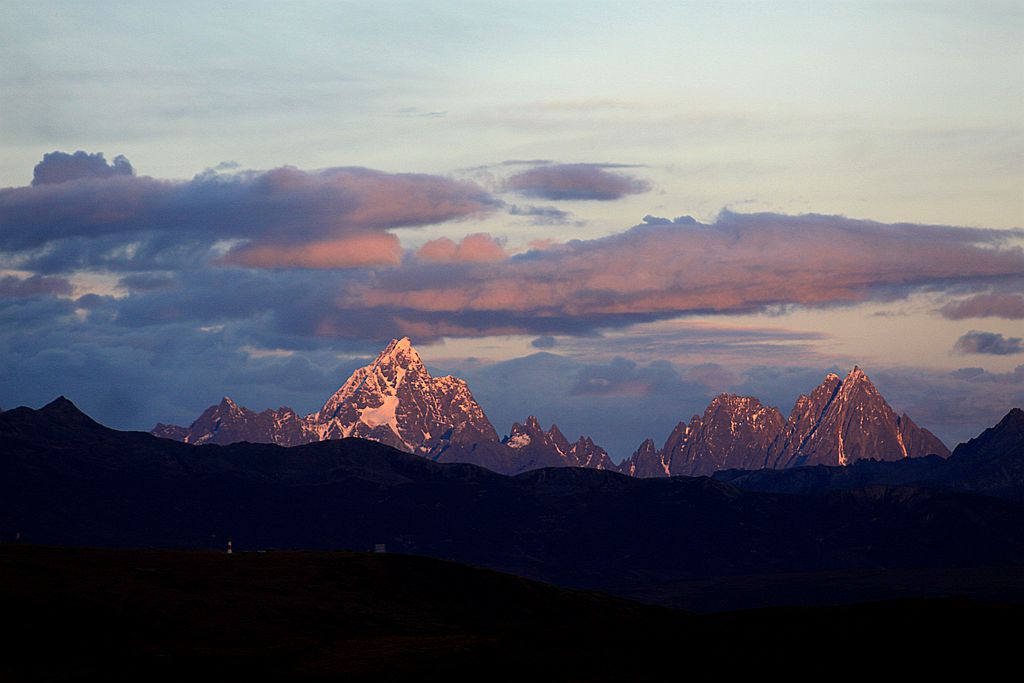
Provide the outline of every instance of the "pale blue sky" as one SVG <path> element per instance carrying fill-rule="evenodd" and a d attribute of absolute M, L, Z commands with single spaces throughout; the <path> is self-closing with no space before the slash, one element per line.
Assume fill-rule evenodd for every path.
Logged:
<path fill-rule="evenodd" d="M 511 255 L 544 241 L 613 239 L 648 216 L 689 216 L 714 225 L 721 211 L 765 214 L 759 229 L 766 231 L 798 214 L 815 213 L 870 221 L 1001 229 L 991 249 L 1019 248 L 1024 220 L 1024 2 L 20 2 L 0 0 L 0 187 L 25 190 L 43 154 L 54 150 L 126 155 L 138 175 L 180 181 L 229 161 L 239 169 L 361 167 L 476 183 L 496 209 L 394 230 L 406 255 L 402 268 L 330 273 L 280 270 L 247 274 L 276 292 L 306 278 L 322 289 L 324 310 L 341 310 L 314 335 L 274 328 L 289 312 L 275 304 L 239 318 L 187 321 L 197 340 L 181 344 L 179 361 L 155 360 L 171 332 L 153 323 L 127 332 L 116 326 L 157 299 L 178 312 L 205 296 L 192 291 L 171 307 L 163 289 L 128 291 L 119 284 L 124 272 L 94 264 L 56 269 L 54 256 L 38 273 L 70 280 L 57 301 L 97 293 L 111 310 L 104 317 L 75 308 L 81 330 L 20 300 L 0 308 L 1 404 L 31 402 L 57 387 L 60 372 L 42 382 L 30 370 L 54 362 L 102 366 L 93 354 L 118 345 L 155 354 L 139 387 L 160 386 L 186 362 L 213 365 L 232 352 L 239 368 L 301 359 L 317 367 L 308 387 L 276 399 L 279 381 L 217 373 L 205 384 L 151 401 L 134 416 L 118 418 L 104 383 L 79 380 L 103 416 L 123 426 L 175 418 L 233 391 L 257 409 L 286 400 L 307 411 L 335 382 L 333 363 L 371 352 L 388 330 L 412 336 L 428 361 L 494 378 L 478 368 L 533 353 L 535 334 L 564 330 L 550 350 L 567 358 L 695 366 L 713 363 L 740 373 L 765 365 L 810 368 L 779 393 L 787 402 L 815 372 L 862 363 L 905 379 L 919 371 L 949 392 L 950 373 L 969 366 L 990 374 L 955 376 L 955 391 L 974 396 L 964 382 L 991 382 L 1013 401 L 1024 394 L 1024 349 L 1022 279 L 965 257 L 963 278 L 928 272 L 928 239 L 907 256 L 907 281 L 861 258 L 857 271 L 822 259 L 820 282 L 813 271 L 828 243 L 770 245 L 777 263 L 813 264 L 796 275 L 827 289 L 833 266 L 855 287 L 873 287 L 871 297 L 847 296 L 840 286 L 818 299 L 810 288 L 778 305 L 763 306 L 757 283 L 778 287 L 779 265 L 705 304 L 681 306 L 678 320 L 663 314 L 663 299 L 697 292 L 685 272 L 635 273 L 656 289 L 636 323 L 591 321 L 570 299 L 561 303 L 566 325 L 546 330 L 535 321 L 508 335 L 492 322 L 447 329 L 403 319 L 357 339 L 347 332 L 363 321 L 352 281 L 433 287 L 405 268 L 414 250 L 431 240 L 485 231 Z M 509 185 L 512 175 L 543 164 L 506 164 L 510 160 L 584 164 L 591 178 L 628 177 L 637 187 L 610 200 L 526 196 Z M 55 242 L 33 255 L 0 246 L 0 289 L 21 292 Z M 222 289 L 225 271 L 206 255 L 144 277 Z M 983 416 L 949 406 L 935 413 L 958 439 L 1003 409 L 997 400 Z M 953 354 L 954 343 L 971 330 L 999 336 L 998 353 Z M 938 312 L 978 295 L 1004 312 L 974 318 Z M 929 392 L 890 381 L 901 407 L 927 411 Z M 859 243 L 866 224 L 834 220 L 824 226 Z M 517 315 L 522 302 L 498 302 L 483 318 Z M 747 242 L 739 252 L 754 274 L 763 266 Z M 12 212 L 11 233 L 40 226 Z M 530 264 L 516 260 L 505 276 L 516 281 Z M 721 389 L 762 385 L 737 375 Z M 111 248 L 130 254 L 141 244 L 127 239 Z M 31 320 L 38 349 L 24 347 Z M 225 244 L 244 243 L 247 236 L 233 231 Z M 708 252 L 727 267 L 732 253 Z M 343 330 L 347 336 L 332 339 L 323 329 Z"/>
<path fill-rule="evenodd" d="M 141 173 L 184 178 L 226 160 L 248 167 L 363 165 L 385 170 L 447 173 L 512 158 L 644 164 L 674 212 L 713 215 L 726 204 L 789 212 L 812 211 L 878 219 L 1005 227 L 1024 225 L 1024 3 L 765 2 L 659 3 L 586 2 L 157 3 L 4 2 L 0 24 L 2 185 L 22 184 L 43 151 L 77 149 L 127 155 Z M 638 220 L 639 205 L 603 207 L 617 228 Z"/>

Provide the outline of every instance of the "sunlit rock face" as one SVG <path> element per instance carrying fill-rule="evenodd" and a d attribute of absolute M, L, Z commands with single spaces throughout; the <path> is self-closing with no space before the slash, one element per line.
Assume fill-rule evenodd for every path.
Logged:
<path fill-rule="evenodd" d="M 906 415 L 898 416 L 859 367 L 855 367 L 843 380 L 832 374 L 808 397 L 800 397 L 788 421 L 785 440 L 774 448 L 768 463 L 774 467 L 788 467 L 804 465 L 847 465 L 860 459 L 892 460 L 934 454 L 946 457 L 950 452 L 943 443 L 929 431 L 919 427 Z"/>
<path fill-rule="evenodd" d="M 860 459 L 893 460 L 932 454 L 948 457 L 949 451 L 931 432 L 916 425 L 907 415 L 897 415 L 858 366 L 844 378 L 829 373 L 817 388 L 797 400 L 787 421 L 777 408 L 763 405 L 757 398 L 722 394 L 713 399 L 703 414 L 679 423 L 659 450 L 650 438 L 620 465 L 616 465 L 607 452 L 585 435 L 571 443 L 554 424 L 545 432 L 535 415 L 514 426 L 502 441 L 464 381 L 453 376 L 432 377 L 408 338 L 393 340 L 372 363 L 355 371 L 318 412 L 302 417 L 287 407 L 255 413 L 226 398 L 206 410 L 189 428 L 160 424 L 153 429 L 154 435 L 195 444 L 226 444 L 244 441 L 292 446 L 317 441 L 350 437 L 370 439 L 443 462 L 468 462 L 509 474 L 545 467 L 581 467 L 619 471 L 636 477 L 703 476 L 730 469 L 788 468 L 804 465 L 848 465 Z"/>
<path fill-rule="evenodd" d="M 356 437 L 371 439 L 411 452 L 426 452 L 441 439 L 498 442 L 498 435 L 463 380 L 449 376 L 432 378 L 408 338 L 394 340 L 368 365 L 355 371 L 318 412 L 302 417 L 287 408 L 259 413 L 238 406 L 228 398 L 208 409 L 188 428 L 159 424 L 152 432 L 157 435 L 196 444 L 209 443 L 227 444 L 242 441 L 274 443 L 289 446 L 329 439 Z"/>
<path fill-rule="evenodd" d="M 701 416 L 694 416 L 689 423 L 680 422 L 670 435 L 662 449 L 656 450 L 649 439 L 622 465 L 623 471 L 638 476 L 701 476 L 728 469 L 788 468 L 804 465 L 848 465 L 860 459 L 893 460 L 935 454 L 945 457 L 950 454 L 945 445 L 929 431 L 918 426 L 906 415 L 897 415 L 858 366 L 844 378 L 830 373 L 817 388 L 797 400 L 787 421 L 776 408 L 763 406 L 756 398 L 722 394 L 715 398 Z"/>
<path fill-rule="evenodd" d="M 345 384 L 329 399 L 317 414 L 309 416 L 320 439 L 352 437 L 370 438 L 409 451 L 426 452 L 432 442 L 445 438 L 480 441 L 498 441 L 498 435 L 463 380 L 450 376 L 432 377 L 407 337 L 391 342 L 371 364 L 355 371 Z"/>

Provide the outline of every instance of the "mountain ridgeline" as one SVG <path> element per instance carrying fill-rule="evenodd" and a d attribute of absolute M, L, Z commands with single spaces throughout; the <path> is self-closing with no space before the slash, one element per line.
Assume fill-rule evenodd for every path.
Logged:
<path fill-rule="evenodd" d="M 787 421 L 778 409 L 762 405 L 756 398 L 722 394 L 715 398 L 701 416 L 693 416 L 689 423 L 679 422 L 661 450 L 657 450 L 649 439 L 621 465 L 623 472 L 636 476 L 701 476 L 724 470 L 784 469 L 808 465 L 844 466 L 867 459 L 890 461 L 929 455 L 950 456 L 947 447 L 929 431 L 918 426 L 906 415 L 897 415 L 858 366 L 844 378 L 832 373 L 809 395 L 799 397 Z"/>
<path fill-rule="evenodd" d="M 757 398 L 723 394 L 715 398 L 702 415 L 678 424 L 660 449 L 649 438 L 619 466 L 590 437 L 582 436 L 571 443 L 554 424 L 546 432 L 534 416 L 513 425 L 508 436 L 502 440 L 464 381 L 451 376 L 432 377 L 408 338 L 393 340 L 370 364 L 355 371 L 319 411 L 303 417 L 286 407 L 259 413 L 239 406 L 227 397 L 201 414 L 189 427 L 159 424 L 152 430 L 153 435 L 193 444 L 272 443 L 286 447 L 346 437 L 363 437 L 438 461 L 476 464 L 508 475 L 539 468 L 566 466 L 619 471 L 636 477 L 699 476 L 725 470 L 784 469 L 806 465 L 847 465 L 866 459 L 891 461 L 929 455 L 948 456 L 950 452 L 939 439 L 890 407 L 862 370 L 856 366 L 844 379 L 832 373 L 808 395 L 799 397 L 787 420 L 777 408 L 762 405 Z"/>
<path fill-rule="evenodd" d="M 714 477 L 639 478 L 593 468 L 553 467 L 507 476 L 469 464 L 444 464 L 364 438 L 329 439 L 290 448 L 270 444 L 192 445 L 137 432 L 121 432 L 99 425 L 63 397 L 37 410 L 19 406 L 0 415 L 0 544 L 186 548 L 223 548 L 231 538 L 235 549 L 369 549 L 382 542 L 390 552 L 445 558 L 571 587 L 594 589 L 672 606 L 715 610 L 759 606 L 782 600 L 834 602 L 841 593 L 855 600 L 920 594 L 997 596 L 1022 595 L 1020 572 L 1024 557 L 1024 412 L 1014 409 L 1000 423 L 945 458 L 935 456 L 890 462 L 859 460 L 847 466 L 720 472 Z M 575 453 L 567 439 L 557 445 L 573 458 L 593 453 L 585 439 Z M 527 458 L 543 438 L 506 449 Z M 708 586 L 711 577 L 729 584 Z M 961 573 L 973 566 L 975 579 Z"/>

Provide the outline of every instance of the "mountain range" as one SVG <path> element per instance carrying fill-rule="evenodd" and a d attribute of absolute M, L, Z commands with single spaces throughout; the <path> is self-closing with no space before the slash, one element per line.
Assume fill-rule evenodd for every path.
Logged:
<path fill-rule="evenodd" d="M 787 420 L 777 408 L 762 405 L 757 398 L 723 394 L 716 396 L 702 415 L 678 424 L 660 449 L 650 438 L 618 466 L 606 451 L 585 435 L 571 443 L 554 424 L 545 431 L 534 415 L 514 425 L 502 440 L 464 380 L 452 376 L 432 377 L 408 337 L 391 341 L 372 363 L 355 371 L 317 412 L 302 417 L 288 407 L 257 412 L 239 406 L 227 397 L 201 414 L 189 427 L 159 424 L 151 431 L 154 435 L 193 444 L 268 443 L 291 446 L 338 438 L 359 437 L 373 440 L 441 462 L 462 462 L 480 465 L 507 475 L 544 467 L 565 466 L 612 470 L 639 477 L 696 476 L 732 469 L 783 469 L 806 465 L 848 465 L 862 459 L 897 460 L 928 455 L 949 456 L 949 449 L 932 433 L 894 411 L 858 366 L 844 378 L 832 373 L 808 395 L 799 397 Z"/>
<path fill-rule="evenodd" d="M 18 407 L 0 414 L 0 541 L 70 546 L 223 548 L 230 536 L 236 548 L 368 549 L 383 542 L 389 551 L 451 559 L 571 587 L 594 589 L 679 607 L 714 609 L 770 604 L 773 594 L 797 600 L 833 601 L 841 593 L 857 600 L 876 596 L 877 581 L 891 582 L 898 575 L 904 597 L 937 582 L 940 594 L 966 590 L 963 569 L 974 567 L 973 591 L 1020 592 L 1019 567 L 1024 566 L 1024 412 L 1017 410 L 948 458 L 928 457 L 887 462 L 861 460 L 844 467 L 809 466 L 731 474 L 731 481 L 703 477 L 637 478 L 591 468 L 544 468 L 509 477 L 465 463 L 440 463 L 366 439 L 344 437 L 288 448 L 271 444 L 193 445 L 101 426 L 62 398 L 38 410 Z M 850 573 L 878 575 L 867 589 Z"/>

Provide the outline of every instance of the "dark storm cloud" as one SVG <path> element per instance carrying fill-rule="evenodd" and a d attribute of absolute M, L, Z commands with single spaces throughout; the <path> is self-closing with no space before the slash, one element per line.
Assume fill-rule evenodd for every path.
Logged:
<path fill-rule="evenodd" d="M 32 186 L 61 183 L 84 178 L 106 178 L 117 175 L 122 176 L 133 176 L 135 171 L 129 161 L 122 155 L 115 157 L 109 165 L 102 153 L 90 154 L 80 150 L 70 154 L 58 151 L 45 154 L 42 161 L 34 167 Z"/>
<path fill-rule="evenodd" d="M 1017 337 L 1005 337 L 1000 333 L 985 332 L 972 330 L 959 338 L 955 343 L 953 349 L 954 353 L 963 354 L 1011 355 L 1024 353 L 1024 339 Z"/>
<path fill-rule="evenodd" d="M 530 197 L 551 200 L 599 200 L 606 201 L 618 199 L 628 195 L 646 192 L 651 189 L 650 183 L 608 170 L 606 164 L 555 164 L 539 166 L 514 174 L 505 180 L 504 189 Z"/>

